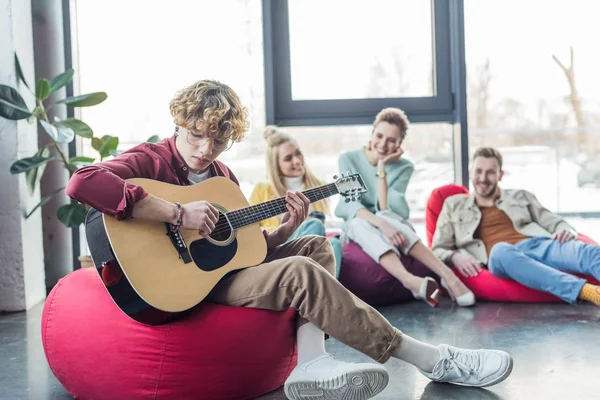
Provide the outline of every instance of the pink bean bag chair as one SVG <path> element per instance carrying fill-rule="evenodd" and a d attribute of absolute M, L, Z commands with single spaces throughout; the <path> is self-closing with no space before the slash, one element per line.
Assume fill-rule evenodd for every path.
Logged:
<path fill-rule="evenodd" d="M 94 268 L 84 268 L 71 273 L 59 281 L 47 298 L 42 317 L 42 337 L 44 350 L 51 370 L 69 393 L 77 399 L 129 399 L 251 399 L 280 388 L 296 364 L 295 334 L 296 326 L 296 310 L 279 312 L 203 303 L 182 319 L 156 326 L 143 325 L 126 316 L 112 301 Z"/>
<path fill-rule="evenodd" d="M 490 273 L 487 269 L 483 269 L 481 273 L 475 277 L 465 277 L 457 271 L 457 276 L 471 289 L 478 300 L 513 302 L 531 302 L 535 303 L 550 302 L 562 302 L 562 300 L 549 293 L 532 289 L 516 282 L 499 278 Z M 428 201 L 426 211 L 426 223 L 427 237 L 430 248 L 435 231 L 438 217 L 440 213 L 445 199 L 453 195 L 460 194 L 468 194 L 468 190 L 462 186 L 450 184 L 435 189 L 431 194 Z M 579 234 L 579 240 L 588 243 L 597 244 L 585 235 Z M 589 276 L 582 276 L 591 283 L 599 284 L 597 280 Z"/>

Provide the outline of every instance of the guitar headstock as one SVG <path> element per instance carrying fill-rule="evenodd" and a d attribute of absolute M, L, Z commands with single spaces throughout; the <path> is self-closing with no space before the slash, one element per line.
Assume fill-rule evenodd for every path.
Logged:
<path fill-rule="evenodd" d="M 353 174 L 346 173 L 342 173 L 340 177 L 334 176 L 336 186 L 340 195 L 344 196 L 346 202 L 360 200 L 363 194 L 367 192 L 367 189 L 363 181 L 361 176 L 357 173 Z"/>

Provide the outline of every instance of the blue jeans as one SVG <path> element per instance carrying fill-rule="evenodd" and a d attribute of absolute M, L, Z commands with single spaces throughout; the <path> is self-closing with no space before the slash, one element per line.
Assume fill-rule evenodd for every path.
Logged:
<path fill-rule="evenodd" d="M 576 303 L 580 292 L 586 280 L 568 273 L 578 273 L 600 278 L 600 247 L 575 240 L 571 240 L 563 244 L 557 241 L 543 237 L 535 237 L 523 240 L 515 245 L 502 242 L 495 244 L 491 250 L 487 269 L 494 275 L 504 279 L 511 279 L 531 288 L 551 293 L 565 301 L 572 304 Z"/>
<path fill-rule="evenodd" d="M 308 218 L 301 224 L 288 240 L 289 241 L 308 235 L 326 236 L 325 226 L 321 221 L 315 218 Z M 332 246 L 335 258 L 336 266 L 336 280 L 339 276 L 343 252 L 342 245 L 339 239 L 335 238 L 328 238 L 328 239 Z"/>

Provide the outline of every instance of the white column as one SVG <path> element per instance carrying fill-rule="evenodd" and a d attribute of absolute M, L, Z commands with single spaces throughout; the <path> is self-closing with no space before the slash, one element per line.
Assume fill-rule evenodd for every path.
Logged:
<path fill-rule="evenodd" d="M 39 189 L 32 197 L 28 192 L 24 174 L 11 175 L 9 171 L 10 165 L 18 159 L 32 155 L 37 151 L 38 145 L 37 128 L 35 124 L 29 124 L 26 120 L 12 121 L 0 117 L 0 136 L 2 145 L 0 147 L 0 311 L 19 311 L 28 309 L 46 298 L 41 215 L 39 211 L 25 221 L 24 214 L 40 201 Z M 14 87 L 18 86 L 14 63 L 14 52 L 18 53 L 26 80 L 30 86 L 34 88 L 34 63 L 31 6 L 30 0 L 0 0 L 0 83 Z M 27 89 L 22 85 L 20 90 L 30 109 L 34 106 L 33 95 L 26 96 Z"/>
<path fill-rule="evenodd" d="M 50 79 L 65 71 L 65 57 L 62 1 L 52 0 L 31 0 L 35 67 L 35 75 L 37 79 L 45 78 Z M 46 286 L 53 287 L 59 279 L 63 277 L 73 270 L 73 260 L 72 229 L 66 227 L 57 217 L 56 211 L 60 206 L 70 203 L 68 198 L 63 192 L 54 197 L 42 207 L 43 235 L 45 260 Z M 68 174 L 60 162 L 55 162 L 47 165 L 41 184 L 41 197 L 52 193 L 58 188 L 66 186 L 69 178 Z M 49 120 L 53 120 L 55 116 L 61 119 L 67 119 L 66 106 L 58 106 L 52 108 L 48 113 Z M 38 127 L 40 145 L 50 144 L 51 140 L 42 127 Z M 50 102 L 66 98 L 66 88 L 62 88 L 49 97 Z M 67 144 L 62 144 L 61 148 L 64 154 L 68 154 Z M 52 151 L 57 158 L 59 154 L 52 148 Z"/>

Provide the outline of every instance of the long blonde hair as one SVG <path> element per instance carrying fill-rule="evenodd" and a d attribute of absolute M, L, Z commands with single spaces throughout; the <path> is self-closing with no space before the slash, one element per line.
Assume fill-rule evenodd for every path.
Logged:
<path fill-rule="evenodd" d="M 298 149 L 299 147 L 296 141 L 288 134 L 279 130 L 276 126 L 270 125 L 266 127 L 263 135 L 267 143 L 266 156 L 266 164 L 269 180 L 273 194 L 277 197 L 285 196 L 287 189 L 283 182 L 283 175 L 279 166 L 279 150 L 281 145 L 288 142 L 294 145 Z M 303 183 L 305 190 L 322 185 L 324 183 L 314 175 L 305 163 L 304 165 L 305 171 L 303 178 Z M 329 215 L 329 199 L 325 199 L 311 204 L 309 211 L 319 211 Z"/>

